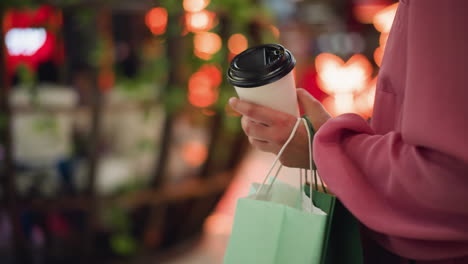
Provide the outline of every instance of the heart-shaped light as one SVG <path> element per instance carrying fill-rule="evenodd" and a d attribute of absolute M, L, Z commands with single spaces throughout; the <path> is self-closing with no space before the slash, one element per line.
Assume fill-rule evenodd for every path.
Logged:
<path fill-rule="evenodd" d="M 358 93 L 364 89 L 372 73 L 372 67 L 368 59 L 364 55 L 360 54 L 353 55 L 346 63 L 340 58 L 338 56 L 328 53 L 323 53 L 318 55 L 315 62 L 319 80 L 319 85 L 322 90 L 331 95 L 335 94 L 352 93 Z"/>

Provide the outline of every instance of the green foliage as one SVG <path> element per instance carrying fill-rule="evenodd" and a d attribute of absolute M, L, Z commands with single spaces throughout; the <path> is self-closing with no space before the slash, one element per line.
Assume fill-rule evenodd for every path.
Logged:
<path fill-rule="evenodd" d="M 163 101 L 164 101 L 165 109 L 168 113 L 174 113 L 176 112 L 184 106 L 185 106 L 187 102 L 186 97 L 186 89 L 182 87 L 176 86 L 170 86 L 166 92 Z"/>
<path fill-rule="evenodd" d="M 117 255 L 124 256 L 130 256 L 134 255 L 137 251 L 138 248 L 136 240 L 130 234 L 126 233 L 121 233 L 113 236 L 112 236 L 110 244 L 112 249 Z"/>
<path fill-rule="evenodd" d="M 31 0 L 1 0 L 0 3 L 0 8 L 34 8 L 40 5 L 37 1 Z"/>

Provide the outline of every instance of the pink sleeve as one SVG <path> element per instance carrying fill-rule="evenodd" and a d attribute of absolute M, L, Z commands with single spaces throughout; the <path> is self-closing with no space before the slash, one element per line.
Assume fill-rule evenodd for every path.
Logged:
<path fill-rule="evenodd" d="M 376 134 L 366 121 L 354 114 L 347 114 L 331 119 L 320 128 L 314 140 L 314 154 L 320 175 L 328 186 L 363 224 L 384 236 L 388 247 L 407 257 L 427 258 L 432 256 L 443 257 L 468 254 L 468 67 L 468 34 L 466 30 L 468 1 L 460 0 L 439 1 L 435 0 L 409 0 L 407 67 L 406 87 L 402 109 L 402 132 L 393 131 L 383 135 Z M 442 242 L 433 248 L 446 247 L 448 251 L 428 252 L 428 248 Z"/>

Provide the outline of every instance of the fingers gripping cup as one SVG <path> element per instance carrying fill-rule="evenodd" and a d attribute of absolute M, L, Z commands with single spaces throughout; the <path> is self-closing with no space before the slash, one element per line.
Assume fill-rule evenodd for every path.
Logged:
<path fill-rule="evenodd" d="M 243 100 L 272 108 L 282 112 L 288 113 L 297 117 L 299 114 L 293 70 L 296 63 L 295 59 L 289 51 L 279 44 L 267 44 L 248 49 L 236 56 L 232 61 L 227 73 L 229 82 L 234 86 L 239 97 Z"/>

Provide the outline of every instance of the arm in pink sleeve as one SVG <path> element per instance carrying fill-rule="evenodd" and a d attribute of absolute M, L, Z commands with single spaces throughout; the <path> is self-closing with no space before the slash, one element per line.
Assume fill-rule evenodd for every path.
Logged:
<path fill-rule="evenodd" d="M 468 253 L 468 67 L 468 35 L 465 27 L 468 23 L 468 2 L 461 0 L 438 1 L 434 0 L 409 0 L 407 67 L 406 87 L 402 109 L 402 132 L 393 131 L 383 135 L 376 134 L 364 119 L 354 114 L 346 114 L 330 120 L 321 127 L 314 140 L 314 154 L 320 174 L 329 187 L 364 225 L 385 236 L 389 246 L 402 255 L 418 258 L 458 256 Z M 438 252 L 427 252 L 429 243 L 442 243 L 447 246 L 447 251 L 443 253 L 441 244 Z"/>

